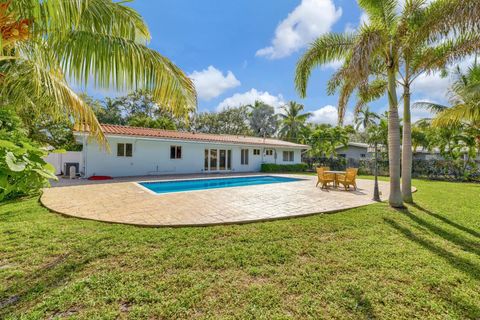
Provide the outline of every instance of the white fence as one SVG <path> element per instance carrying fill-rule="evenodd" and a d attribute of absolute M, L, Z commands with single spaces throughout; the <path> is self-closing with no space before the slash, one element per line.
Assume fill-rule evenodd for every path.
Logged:
<path fill-rule="evenodd" d="M 47 162 L 51 164 L 55 167 L 55 174 L 58 175 L 62 173 L 67 174 L 69 173 L 64 173 L 64 163 L 79 163 L 79 169 L 81 173 L 83 170 L 83 163 L 82 152 L 78 151 L 68 151 L 65 153 L 51 153 L 43 159 Z"/>

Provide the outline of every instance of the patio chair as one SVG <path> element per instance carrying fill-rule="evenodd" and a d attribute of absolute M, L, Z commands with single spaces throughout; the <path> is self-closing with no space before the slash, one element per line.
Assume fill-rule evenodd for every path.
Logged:
<path fill-rule="evenodd" d="M 341 184 L 344 186 L 345 190 L 349 190 L 351 185 L 352 186 L 353 186 L 355 191 L 357 188 L 356 183 L 356 179 L 358 171 L 358 168 L 347 168 L 346 171 L 346 175 L 340 174 L 337 175 L 337 184 Z"/>
<path fill-rule="evenodd" d="M 333 183 L 335 182 L 335 178 L 334 174 L 324 172 L 328 170 L 328 167 L 320 167 L 316 169 L 318 170 L 317 171 L 318 180 L 316 186 L 317 188 L 320 183 L 322 184 L 321 189 L 326 188 L 328 187 L 328 183 Z"/>

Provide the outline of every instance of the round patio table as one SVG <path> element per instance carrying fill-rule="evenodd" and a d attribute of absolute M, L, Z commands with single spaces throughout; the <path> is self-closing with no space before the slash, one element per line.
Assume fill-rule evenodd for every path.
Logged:
<path fill-rule="evenodd" d="M 342 171 L 328 170 L 329 171 L 324 171 L 325 173 L 329 173 L 334 174 L 335 177 L 334 182 L 334 186 L 335 188 L 338 187 L 337 179 L 337 175 L 340 174 L 346 174 L 346 171 Z"/>

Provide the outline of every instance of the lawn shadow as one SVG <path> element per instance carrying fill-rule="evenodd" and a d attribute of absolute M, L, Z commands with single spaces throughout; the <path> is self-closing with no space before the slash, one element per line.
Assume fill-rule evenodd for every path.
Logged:
<path fill-rule="evenodd" d="M 0 297 L 0 318 L 4 315 L 8 314 L 18 303 L 25 299 L 33 300 L 49 291 L 59 287 L 71 278 L 73 274 L 81 271 L 89 264 L 93 261 L 102 256 L 101 251 L 94 255 L 88 254 L 88 250 L 79 250 L 81 251 L 67 253 L 57 256 L 56 258 L 23 277 L 13 285 L 5 289 L 2 294 L 5 297 Z M 93 245 L 97 244 L 102 240 L 97 240 Z"/>
<path fill-rule="evenodd" d="M 412 204 L 412 208 L 413 207 L 427 214 L 440 220 L 445 223 L 450 225 L 469 234 L 478 238 L 480 238 L 480 232 L 478 232 L 469 228 L 459 224 L 443 216 L 433 212 L 420 206 L 416 204 Z"/>
<path fill-rule="evenodd" d="M 370 301 L 365 295 L 365 294 L 362 289 L 356 288 L 348 288 L 346 292 L 346 293 L 354 299 L 356 303 L 355 308 L 356 311 L 360 311 L 363 315 L 364 314 L 367 319 L 377 319 L 377 315 L 375 313 L 372 305 Z"/>
<path fill-rule="evenodd" d="M 395 221 L 389 218 L 384 218 L 384 221 L 392 227 L 404 235 L 405 237 L 427 249 L 434 254 L 442 258 L 453 267 L 459 270 L 475 280 L 480 280 L 480 268 L 475 264 L 464 258 L 455 255 L 441 247 L 429 240 L 423 239 L 415 234 L 409 229 L 400 225 Z"/>
<path fill-rule="evenodd" d="M 459 246 L 464 250 L 480 256 L 480 247 L 477 242 L 472 242 L 456 234 L 447 231 L 413 214 L 406 208 L 404 209 L 399 209 L 396 211 L 402 212 L 405 216 L 409 218 L 413 221 L 434 233 L 440 237 L 455 244 Z"/>

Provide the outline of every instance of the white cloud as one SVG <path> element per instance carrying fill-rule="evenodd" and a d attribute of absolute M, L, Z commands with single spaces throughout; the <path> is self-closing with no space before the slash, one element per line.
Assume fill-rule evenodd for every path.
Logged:
<path fill-rule="evenodd" d="M 332 61 L 321 66 L 323 67 L 320 68 L 325 69 L 331 69 L 336 70 L 338 69 L 343 65 L 344 61 L 342 60 L 336 60 Z"/>
<path fill-rule="evenodd" d="M 277 95 L 271 95 L 268 91 L 263 92 L 252 88 L 251 90 L 243 93 L 237 93 L 232 96 L 225 99 L 217 106 L 217 111 L 220 111 L 226 108 L 233 107 L 238 107 L 244 105 L 252 104 L 258 100 L 263 102 L 274 107 L 277 111 L 281 106 L 285 104 L 284 98 L 281 94 Z"/>
<path fill-rule="evenodd" d="M 311 116 L 308 120 L 308 122 L 318 124 L 329 124 L 335 126 L 338 124 L 338 111 L 336 107 L 331 105 L 327 105 L 312 112 Z M 347 111 L 345 115 L 344 121 L 344 125 L 353 123 L 353 113 L 348 111 Z"/>
<path fill-rule="evenodd" d="M 189 76 L 193 81 L 195 85 L 199 99 L 206 100 L 210 100 L 217 97 L 227 90 L 238 86 L 241 84 L 240 82 L 231 71 L 228 71 L 226 75 L 224 76 L 221 71 L 210 65 L 208 68 L 201 71 L 196 71 L 192 72 Z"/>
<path fill-rule="evenodd" d="M 362 12 L 362 13 L 360 17 L 360 25 L 367 24 L 371 21 L 370 20 L 366 12 Z"/>
<path fill-rule="evenodd" d="M 448 91 L 451 84 L 451 79 L 448 77 L 442 78 L 438 72 L 431 74 L 422 74 L 412 83 L 411 90 L 412 93 L 427 97 L 431 99 L 438 99 L 443 100 L 447 99 Z"/>
<path fill-rule="evenodd" d="M 276 59 L 285 57 L 305 46 L 317 37 L 330 31 L 334 23 L 339 19 L 342 14 L 342 10 L 339 6 L 337 10 L 332 0 L 302 0 L 301 4 L 294 9 L 277 27 L 275 31 L 275 35 L 272 41 L 272 45 L 261 49 L 256 52 L 256 56 L 264 56 L 271 59 Z"/>

